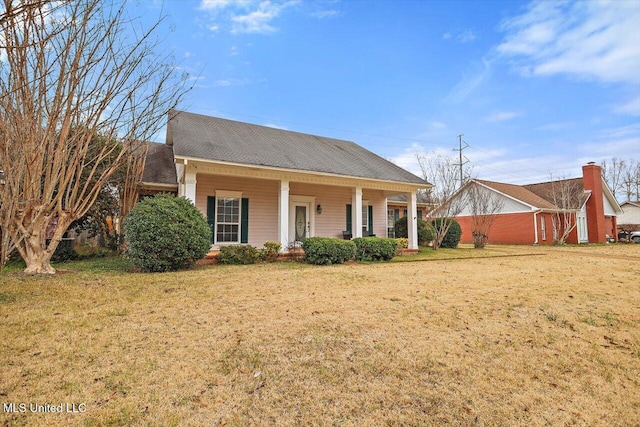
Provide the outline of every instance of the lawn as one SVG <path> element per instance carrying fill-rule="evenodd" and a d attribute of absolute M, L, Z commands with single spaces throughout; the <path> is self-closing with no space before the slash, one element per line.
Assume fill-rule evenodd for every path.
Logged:
<path fill-rule="evenodd" d="M 13 271 L 0 277 L 0 402 L 0 425 L 164 425 L 280 425 L 394 425 L 556 425 L 625 426 L 640 425 L 640 245 L 593 245 L 577 247 L 488 247 L 484 252 L 467 248 L 414 255 L 413 262 L 318 267 L 288 262 L 250 266 L 205 266 L 186 272 L 158 274 L 128 273 L 124 262 L 109 260 L 73 262 L 57 266 L 64 271 L 52 278 L 26 277 Z M 30 413 L 29 404 L 62 406 L 77 413 Z M 18 412 L 24 402 L 27 413 L 7 413 L 10 402 Z"/>

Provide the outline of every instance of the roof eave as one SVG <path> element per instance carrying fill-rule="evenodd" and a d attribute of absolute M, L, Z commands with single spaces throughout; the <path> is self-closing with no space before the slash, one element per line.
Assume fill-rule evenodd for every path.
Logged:
<path fill-rule="evenodd" d="M 391 184 L 398 184 L 410 186 L 416 189 L 426 189 L 434 186 L 424 180 L 424 184 L 416 183 L 405 181 L 401 181 L 378 179 L 349 175 L 334 174 L 325 172 L 311 171 L 296 169 L 281 168 L 269 166 L 220 161 L 179 155 L 173 155 L 177 163 L 184 163 L 184 161 L 190 162 L 189 161 L 238 167 L 250 168 L 268 171 L 272 171 L 284 173 L 295 173 L 309 175 L 321 176 L 335 178 L 361 180 L 373 182 L 379 182 Z"/>

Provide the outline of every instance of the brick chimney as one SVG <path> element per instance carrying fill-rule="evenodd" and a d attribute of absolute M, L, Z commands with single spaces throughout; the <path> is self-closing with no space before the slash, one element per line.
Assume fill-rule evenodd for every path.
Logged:
<path fill-rule="evenodd" d="M 582 167 L 583 173 L 583 185 L 585 190 L 591 191 L 591 195 L 586 204 L 586 208 L 587 226 L 590 243 L 606 243 L 606 233 L 602 183 L 601 168 L 593 162 L 589 162 L 588 164 Z"/>

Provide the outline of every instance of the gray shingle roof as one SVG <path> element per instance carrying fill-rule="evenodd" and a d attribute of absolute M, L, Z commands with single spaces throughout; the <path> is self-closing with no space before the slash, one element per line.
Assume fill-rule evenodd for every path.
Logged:
<path fill-rule="evenodd" d="M 177 185 L 177 181 L 176 170 L 174 162 L 173 147 L 165 144 L 155 143 L 149 142 L 143 175 L 142 182 L 149 184 L 160 184 Z"/>
<path fill-rule="evenodd" d="M 167 144 L 173 145 L 175 155 L 180 156 L 241 164 L 262 166 L 304 171 L 334 174 L 344 176 L 408 183 L 429 186 L 427 182 L 394 164 L 352 142 L 272 128 L 174 110 L 169 113 L 169 122 L 167 128 Z"/>

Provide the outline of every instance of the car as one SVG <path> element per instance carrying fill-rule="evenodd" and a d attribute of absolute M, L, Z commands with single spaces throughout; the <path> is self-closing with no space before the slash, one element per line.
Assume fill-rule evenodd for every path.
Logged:
<path fill-rule="evenodd" d="M 640 243 L 640 231 L 635 231 L 630 233 L 630 240 L 634 242 L 635 243 Z"/>

